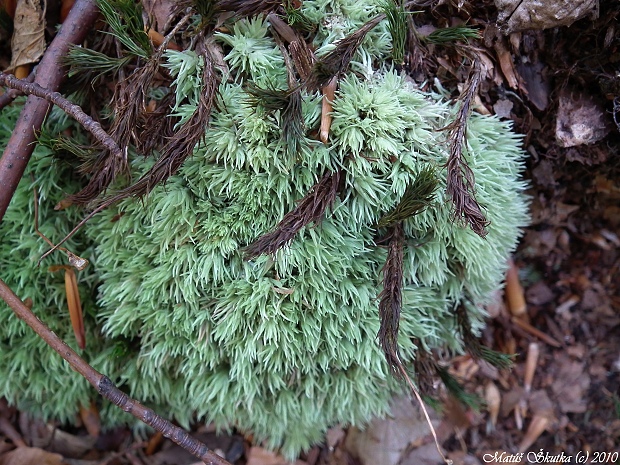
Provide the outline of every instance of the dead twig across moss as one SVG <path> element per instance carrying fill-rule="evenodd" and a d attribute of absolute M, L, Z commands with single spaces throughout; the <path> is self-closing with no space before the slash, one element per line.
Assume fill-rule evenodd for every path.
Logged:
<path fill-rule="evenodd" d="M 245 249 L 245 259 L 251 259 L 263 254 L 272 254 L 291 242 L 298 232 L 305 226 L 311 223 L 320 221 L 324 213 L 333 203 L 337 194 L 341 176 L 341 170 L 330 173 L 326 173 L 318 183 L 313 186 L 309 193 L 304 196 L 293 210 L 284 216 L 273 231 L 262 236 Z"/>
<path fill-rule="evenodd" d="M 189 435 L 186 431 L 174 425 L 137 401 L 131 398 L 117 388 L 109 378 L 98 372 L 93 368 L 40 320 L 34 314 L 13 292 L 0 278 L 0 298 L 5 301 L 18 317 L 31 327 L 50 347 L 69 363 L 71 367 L 86 379 L 101 395 L 120 408 L 161 433 L 183 448 L 209 465 L 231 465 L 227 461 L 208 449 L 206 445 Z"/>
<path fill-rule="evenodd" d="M 15 99 L 23 94 L 22 92 L 16 89 L 8 89 L 4 94 L 0 95 L 0 111 L 6 106 L 11 104 Z M 29 83 L 34 81 L 34 74 L 32 73 L 22 80 Z"/>
<path fill-rule="evenodd" d="M 50 104 L 44 99 L 33 95 L 29 96 L 0 161 L 0 220 L 2 219 L 34 149 L 36 138 L 36 133 L 41 127 Z M 66 55 L 71 44 L 80 43 L 90 30 L 99 13 L 96 3 L 92 0 L 77 0 L 60 30 L 47 49 L 37 69 L 36 77 L 34 82 L 43 88 L 53 91 L 57 89 L 66 74 L 60 60 Z"/>
<path fill-rule="evenodd" d="M 466 142 L 467 121 L 469 117 L 470 111 L 482 74 L 482 69 L 479 61 L 475 60 L 465 88 L 459 98 L 461 104 L 455 120 L 443 129 L 449 131 L 448 139 L 450 144 L 450 154 L 446 164 L 447 172 L 447 193 L 453 204 L 455 219 L 464 221 L 475 233 L 484 238 L 488 232 L 486 228 L 490 224 L 475 197 L 475 177 L 463 154 L 463 146 Z"/>
<path fill-rule="evenodd" d="M 31 83 L 20 80 L 9 74 L 0 73 L 0 84 L 16 89 L 25 94 L 40 97 L 54 104 L 71 116 L 96 138 L 99 143 L 116 156 L 121 156 L 122 152 L 117 144 L 107 133 L 98 122 L 95 121 L 80 108 L 57 92 L 46 89 L 35 83 Z"/>
<path fill-rule="evenodd" d="M 146 112 L 146 100 L 153 80 L 159 69 L 159 62 L 169 43 L 179 29 L 189 21 L 191 15 L 186 14 L 177 24 L 173 30 L 166 36 L 160 46 L 144 65 L 134 71 L 129 77 L 119 82 L 114 100 L 114 110 L 116 115 L 110 130 L 111 135 L 121 147 L 127 147 L 131 142 L 139 149 L 151 148 L 150 141 L 142 134 L 137 133 L 136 126 Z M 79 192 L 68 197 L 69 202 L 85 205 L 94 200 L 108 188 L 120 173 L 129 173 L 128 161 L 125 152 L 121 154 L 106 150 L 82 167 L 82 171 L 92 175 L 87 185 Z M 165 115 L 160 120 L 165 121 Z"/>

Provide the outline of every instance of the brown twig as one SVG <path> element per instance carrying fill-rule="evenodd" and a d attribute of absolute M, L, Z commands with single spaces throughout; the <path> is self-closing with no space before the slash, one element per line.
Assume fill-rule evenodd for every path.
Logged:
<path fill-rule="evenodd" d="M 29 96 L 0 160 L 0 221 L 1 221 L 26 167 L 34 148 L 36 133 L 41 127 L 50 103 L 44 99 L 33 95 Z M 61 59 L 66 55 L 71 44 L 78 44 L 84 39 L 98 15 L 99 10 L 94 0 L 77 0 L 60 30 L 47 49 L 38 67 L 34 82 L 44 88 L 54 91 L 58 88 L 65 75 L 65 70 L 61 63 Z"/>
<path fill-rule="evenodd" d="M 27 324 L 55 351 L 76 371 L 81 375 L 103 396 L 111 402 L 162 434 L 195 456 L 201 459 L 208 465 L 230 465 L 230 463 L 209 450 L 206 445 L 191 436 L 187 432 L 171 423 L 137 401 L 131 398 L 117 388 L 110 379 L 95 370 L 61 339 L 46 326 L 13 292 L 0 278 L 0 298 L 5 301 L 15 314 Z"/>
<path fill-rule="evenodd" d="M 19 96 L 23 95 L 23 93 L 16 89 L 8 89 L 4 94 L 0 95 L 0 110 L 9 105 Z M 24 80 L 26 82 L 34 82 L 34 74 L 30 73 Z"/>
<path fill-rule="evenodd" d="M 461 105 L 457 114 L 455 121 L 442 129 L 449 130 L 450 154 L 446 165 L 448 174 L 447 181 L 447 194 L 451 198 L 454 210 L 454 215 L 457 220 L 463 220 L 475 233 L 484 238 L 489 233 L 486 229 L 489 223 L 475 197 L 475 181 L 474 174 L 463 155 L 463 147 L 465 140 L 468 119 L 472 103 L 482 76 L 482 70 L 479 60 L 473 62 L 472 71 L 465 88 L 460 97 Z"/>
<path fill-rule="evenodd" d="M 25 94 L 42 98 L 54 104 L 71 116 L 96 138 L 104 147 L 119 156 L 122 156 L 122 150 L 110 136 L 106 132 L 99 123 L 94 120 L 88 115 L 77 105 L 65 98 L 57 92 L 53 92 L 35 83 L 29 83 L 24 80 L 20 80 L 9 74 L 0 73 L 0 85 L 4 85 L 16 89 Z"/>

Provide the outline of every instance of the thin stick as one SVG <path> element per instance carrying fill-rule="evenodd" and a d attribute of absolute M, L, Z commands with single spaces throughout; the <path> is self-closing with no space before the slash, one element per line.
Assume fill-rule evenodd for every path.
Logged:
<path fill-rule="evenodd" d="M 40 129 L 50 104 L 44 100 L 31 94 L 28 98 L 0 160 L 0 219 L 1 221 L 27 165 L 36 143 L 36 132 Z M 37 68 L 35 82 L 42 87 L 53 91 L 57 89 L 65 76 L 65 69 L 60 61 L 66 54 L 71 44 L 80 43 L 91 30 L 92 25 L 98 16 L 99 11 L 95 0 L 77 0 L 58 33 L 48 47 L 40 63 Z"/>
<path fill-rule="evenodd" d="M 0 72 L 0 84 L 20 91 L 25 94 L 32 95 L 42 98 L 58 106 L 65 112 L 71 116 L 96 138 L 102 145 L 116 156 L 122 157 L 122 150 L 100 125 L 88 115 L 77 105 L 68 100 L 58 93 L 42 87 L 35 83 L 29 83 L 24 80 L 18 79 L 11 75 Z"/>
<path fill-rule="evenodd" d="M 0 95 L 0 110 L 1 110 L 8 105 L 12 103 L 15 99 L 23 94 L 19 91 L 15 89 L 8 89 L 4 94 Z M 34 79 L 34 74 L 30 73 L 24 80 L 31 83 Z"/>
<path fill-rule="evenodd" d="M 131 398 L 117 388 L 109 378 L 98 372 L 93 368 L 62 340 L 45 325 L 13 292 L 0 278 L 0 296 L 21 320 L 30 326 L 34 331 L 76 371 L 81 375 L 103 396 L 111 402 L 161 433 L 208 465 L 231 465 L 229 462 L 209 450 L 206 445 L 191 436 L 187 432 L 171 423 L 137 401 Z"/>
<path fill-rule="evenodd" d="M 453 461 L 445 457 L 441 450 L 437 435 L 431 421 L 422 399 L 415 386 L 408 375 L 402 363 L 399 359 L 397 365 L 403 376 L 406 380 L 409 387 L 411 391 L 415 396 L 424 414 L 426 420 L 430 428 L 432 436 L 433 436 L 436 448 L 439 454 L 443 460 L 447 465 L 453 465 Z"/>

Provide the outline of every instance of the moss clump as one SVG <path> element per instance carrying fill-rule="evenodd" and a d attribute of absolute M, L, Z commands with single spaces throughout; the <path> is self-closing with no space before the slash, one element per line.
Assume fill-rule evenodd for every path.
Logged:
<path fill-rule="evenodd" d="M 93 276 L 86 280 L 97 297 L 97 318 L 88 320 L 92 334 L 102 332 L 91 347 L 103 370 L 135 396 L 186 425 L 195 416 L 223 427 L 234 425 L 292 456 L 321 438 L 325 429 L 336 422 L 359 424 L 386 411 L 391 394 L 398 389 L 375 338 L 379 329 L 378 302 L 386 251 L 378 242 L 384 232 L 376 223 L 395 206 L 420 172 L 435 166 L 441 183 L 431 207 L 404 222 L 405 243 L 403 305 L 399 341 L 403 361 L 412 363 L 416 354 L 415 339 L 426 348 L 441 347 L 462 351 L 454 309 L 466 299 L 469 317 L 478 329 L 484 314 L 479 306 L 501 282 L 507 257 L 527 220 L 519 137 L 496 118 L 473 115 L 469 121 L 465 156 L 476 178 L 477 198 L 490 220 L 486 240 L 454 224 L 444 185 L 448 145 L 443 128 L 453 120 L 455 109 L 436 95 L 423 94 L 381 64 L 390 51 L 388 27 L 383 22 L 367 35 L 336 95 L 329 145 L 318 142 L 309 135 L 318 125 L 320 102 L 318 94 L 303 93 L 302 111 L 305 135 L 291 154 L 282 136 L 283 112 L 266 110 L 247 89 L 248 85 L 287 89 L 285 63 L 264 19 L 240 19 L 227 34 L 218 35 L 231 76 L 220 85 L 220 99 L 204 141 L 176 175 L 141 202 L 127 200 L 95 217 L 85 228 L 82 241 L 71 245 L 80 254 L 93 243 Z M 0 341 L 4 352 L 0 366 L 0 393 L 23 403 L 36 402 L 46 414 L 65 418 L 76 410 L 76 398 L 85 403 L 96 394 L 85 389 L 57 402 L 38 402 L 49 390 L 45 375 L 74 386 L 74 375 L 61 368 L 47 375 L 47 367 L 28 356 L 17 374 L 12 366 L 20 351 L 11 345 L 18 323 L 3 309 Z M 341 190 L 321 224 L 304 228 L 288 246 L 273 255 L 244 260 L 244 248 L 276 225 L 326 172 L 342 171 Z M 381 1 L 307 1 L 302 12 L 318 26 L 316 41 L 319 55 L 329 50 L 333 41 L 356 29 L 381 10 Z M 58 292 L 36 268 L 21 272 L 45 247 L 32 238 L 23 257 L 12 256 L 5 245 L 0 255 L 9 283 L 24 295 L 35 291 L 55 297 L 36 309 L 46 322 L 57 318 Z M 191 53 L 171 52 L 167 64 L 176 78 L 177 113 L 190 116 L 197 101 L 188 82 L 200 82 L 200 64 Z M 20 245 L 32 228 L 4 219 L 1 235 Z M 23 183 L 11 208 L 12 216 L 30 216 L 28 182 Z M 73 214 L 45 212 L 52 218 L 62 218 L 63 232 L 78 218 Z M 38 175 L 48 183 L 61 182 L 61 169 Z M 133 162 L 136 173 L 144 172 L 154 162 L 140 159 Z M 20 329 L 20 344 L 37 344 L 35 336 Z M 41 378 L 24 393 L 15 388 L 34 376 Z M 70 332 L 68 318 L 57 321 L 60 334 Z M 123 347 L 121 358 L 104 357 L 119 348 Z M 118 414 L 111 413 L 107 421 L 118 421 Z"/>

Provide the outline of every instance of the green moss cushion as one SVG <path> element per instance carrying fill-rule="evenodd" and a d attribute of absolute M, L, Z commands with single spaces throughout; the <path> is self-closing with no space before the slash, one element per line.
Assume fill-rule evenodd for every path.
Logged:
<path fill-rule="evenodd" d="M 373 225 L 394 206 L 419 172 L 430 164 L 438 169 L 441 185 L 432 206 L 406 221 L 405 278 L 400 336 L 401 357 L 408 363 L 415 358 L 414 338 L 428 348 L 462 349 L 453 310 L 467 296 L 470 317 L 478 329 L 484 314 L 480 306 L 501 283 L 506 260 L 527 220 L 519 136 L 497 118 L 475 115 L 470 118 L 465 155 L 476 179 L 477 197 L 491 223 L 485 240 L 453 222 L 450 204 L 445 194 L 446 131 L 439 131 L 453 120 L 456 109 L 437 95 L 424 94 L 381 64 L 389 54 L 390 40 L 383 23 L 370 33 L 337 91 L 329 144 L 304 137 L 293 154 L 282 140 L 281 115 L 251 104 L 247 84 L 287 88 L 284 61 L 263 19 L 239 20 L 227 34 L 218 34 L 231 75 L 220 87 L 221 99 L 203 143 L 175 176 L 140 202 L 129 199 L 93 218 L 70 248 L 93 259 L 90 271 L 80 279 L 88 301 L 88 357 L 129 393 L 185 425 L 195 418 L 245 430 L 291 457 L 320 439 L 327 428 L 338 422 L 360 424 L 386 411 L 391 394 L 398 389 L 377 343 L 378 307 L 386 249 L 375 242 L 382 234 Z M 0 328 L 0 394 L 64 420 L 95 395 L 3 307 Z M 35 311 L 59 333 L 72 340 L 68 317 L 63 311 L 62 280 L 33 265 L 46 246 L 32 234 L 31 184 L 26 178 L 0 227 L 2 276 L 23 297 L 36 295 Z M 321 224 L 304 228 L 289 246 L 274 254 L 244 261 L 243 248 L 274 227 L 324 173 L 343 169 L 342 190 Z M 379 12 L 379 1 L 304 1 L 304 11 L 319 24 L 316 42 L 319 56 L 336 40 Z M 34 167 L 47 206 L 42 206 L 42 223 L 56 225 L 58 238 L 78 220 L 80 212 L 52 212 L 53 198 L 70 189 L 60 169 L 43 169 L 51 163 L 49 154 L 38 152 Z M 168 53 L 167 65 L 176 78 L 177 114 L 191 115 L 197 100 L 187 83 L 200 77 L 201 60 L 190 53 Z M 303 112 L 307 134 L 318 125 L 321 104 L 318 95 L 304 93 Z M 120 421 L 121 413 L 105 409 L 108 424 Z M 136 173 L 144 172 L 152 161 L 136 160 Z M 10 118 L 2 112 L 0 122 L 10 124 Z M 66 386 L 63 393 L 53 394 L 60 385 Z"/>

